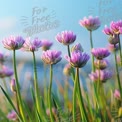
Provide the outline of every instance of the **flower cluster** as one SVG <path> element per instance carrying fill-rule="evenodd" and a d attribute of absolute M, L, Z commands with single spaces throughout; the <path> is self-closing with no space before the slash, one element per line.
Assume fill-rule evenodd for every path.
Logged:
<path fill-rule="evenodd" d="M 105 82 L 112 77 L 112 73 L 111 72 L 106 70 L 106 69 L 108 65 L 108 61 L 103 58 L 105 58 L 109 56 L 110 55 L 110 51 L 109 53 L 108 49 L 104 48 L 95 48 L 97 49 L 93 48 L 91 51 L 92 54 L 96 59 L 94 63 L 97 70 L 96 71 L 91 73 L 89 76 L 91 80 L 95 82 L 100 80 L 100 81 L 104 83 Z"/>

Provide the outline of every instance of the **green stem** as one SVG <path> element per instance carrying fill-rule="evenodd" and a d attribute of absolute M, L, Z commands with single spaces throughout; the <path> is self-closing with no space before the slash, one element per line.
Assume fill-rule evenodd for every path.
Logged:
<path fill-rule="evenodd" d="M 116 72 L 118 84 L 120 92 L 121 100 L 122 98 L 122 87 L 121 86 L 119 73 L 118 68 L 117 60 L 116 51 L 114 51 L 114 55 L 115 63 Z"/>
<path fill-rule="evenodd" d="M 18 79 L 17 71 L 16 64 L 16 54 L 14 49 L 13 52 L 13 61 L 14 69 L 14 73 L 16 84 L 17 98 L 19 103 L 19 107 L 20 113 L 19 113 L 22 117 L 24 122 L 26 122 L 26 118 L 23 105 L 21 96 L 20 91 L 20 87 Z"/>
<path fill-rule="evenodd" d="M 65 83 L 64 89 L 65 91 L 64 95 L 65 103 L 65 108 L 69 107 L 68 106 L 68 78 L 67 76 Z"/>
<path fill-rule="evenodd" d="M 33 60 L 34 74 L 34 88 L 35 94 L 36 106 L 38 113 L 39 111 L 39 113 L 41 117 L 41 113 L 43 112 L 41 112 L 40 99 L 38 86 L 37 73 L 36 64 L 36 60 L 34 51 L 32 52 L 33 54 Z"/>
<path fill-rule="evenodd" d="M 73 96 L 73 122 L 76 122 L 76 95 L 77 87 L 78 75 L 77 77 L 78 72 L 77 71 L 79 70 L 76 70 L 75 80 L 74 83 Z"/>
<path fill-rule="evenodd" d="M 50 112 L 50 116 L 51 122 L 54 122 L 52 110 L 51 94 L 52 84 L 53 72 L 53 65 L 51 63 L 50 68 L 50 81 L 48 93 L 48 99 Z"/>
<path fill-rule="evenodd" d="M 89 121 L 87 115 L 86 110 L 84 104 L 82 95 L 80 86 L 79 73 L 79 68 L 75 69 L 77 70 L 77 80 L 78 94 L 79 104 L 80 108 L 83 108 L 79 110 L 81 111 L 81 114 L 84 114 L 80 116 L 84 116 L 85 117 L 85 121 L 88 122 Z"/>
<path fill-rule="evenodd" d="M 92 33 L 92 31 L 90 31 L 90 41 L 91 51 L 93 47 L 93 46 Z M 94 56 L 92 55 L 91 54 L 92 58 L 91 56 L 92 60 L 92 71 L 94 72 L 95 71 L 94 62 Z"/>
<path fill-rule="evenodd" d="M 119 51 L 121 62 L 122 65 L 122 55 L 121 48 L 120 35 L 118 34 L 119 46 Z"/>
<path fill-rule="evenodd" d="M 46 64 L 44 62 L 44 83 L 43 81 L 44 87 L 44 98 L 45 104 L 47 107 L 47 86 L 46 73 Z"/>
<path fill-rule="evenodd" d="M 68 47 L 68 53 L 69 57 L 71 57 L 70 50 L 70 46 L 68 44 L 67 49 Z"/>

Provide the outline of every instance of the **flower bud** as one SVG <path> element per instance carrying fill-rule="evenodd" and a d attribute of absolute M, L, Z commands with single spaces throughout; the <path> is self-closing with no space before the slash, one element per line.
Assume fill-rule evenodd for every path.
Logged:
<path fill-rule="evenodd" d="M 16 82 L 15 84 L 15 79 L 12 79 L 10 83 L 11 90 L 12 92 L 16 92 L 16 84 L 15 86 Z"/>

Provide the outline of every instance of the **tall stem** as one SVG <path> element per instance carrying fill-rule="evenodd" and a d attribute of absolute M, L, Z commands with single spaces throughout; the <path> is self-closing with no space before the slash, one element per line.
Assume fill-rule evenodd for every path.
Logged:
<path fill-rule="evenodd" d="M 79 70 L 76 70 L 75 80 L 74 83 L 73 96 L 73 122 L 76 122 L 76 97 L 77 85 L 78 75 L 77 77 L 78 72 L 77 71 Z"/>
<path fill-rule="evenodd" d="M 50 112 L 50 116 L 51 122 L 54 122 L 52 110 L 51 94 L 52 84 L 53 72 L 53 65 L 51 63 L 50 68 L 50 81 L 48 93 L 48 101 Z"/>
<path fill-rule="evenodd" d="M 68 47 L 68 53 L 69 57 L 71 57 L 70 50 L 70 46 L 68 44 L 67 49 Z"/>
<path fill-rule="evenodd" d="M 41 117 L 41 112 L 40 99 L 38 88 L 38 84 L 37 75 L 36 62 L 35 54 L 33 50 L 32 54 L 33 52 L 33 60 L 34 74 L 34 88 L 35 94 L 36 106 L 38 111 Z"/>
<path fill-rule="evenodd" d="M 17 97 L 19 105 L 17 106 L 19 106 L 20 114 L 22 117 L 24 122 L 26 122 L 26 118 L 24 110 L 21 96 L 20 91 L 20 87 L 18 79 L 17 71 L 16 64 L 16 54 L 14 49 L 13 52 L 13 61 L 14 69 L 14 73 L 16 84 Z"/>
<path fill-rule="evenodd" d="M 120 92 L 121 100 L 122 98 L 122 87 L 121 86 L 119 73 L 118 68 L 117 59 L 116 52 L 114 50 L 114 54 L 115 64 L 116 72 L 118 84 Z"/>
<path fill-rule="evenodd" d="M 77 80 L 78 94 L 79 104 L 80 108 L 83 108 L 79 110 L 81 111 L 81 115 L 83 113 L 84 118 L 85 116 L 85 121 L 88 122 L 88 119 L 86 111 L 84 104 L 82 95 L 81 90 L 79 76 L 79 68 L 75 69 L 78 71 L 76 71 L 77 73 Z"/>
<path fill-rule="evenodd" d="M 92 31 L 90 31 L 90 41 L 91 51 L 93 47 L 93 46 L 92 33 Z M 92 55 L 91 54 L 92 58 L 91 56 L 92 60 L 92 71 L 94 72 L 95 71 L 94 62 L 94 56 Z"/>
<path fill-rule="evenodd" d="M 121 62 L 121 66 L 122 64 L 122 55 L 121 48 L 120 35 L 118 34 L 119 46 L 119 51 Z"/>

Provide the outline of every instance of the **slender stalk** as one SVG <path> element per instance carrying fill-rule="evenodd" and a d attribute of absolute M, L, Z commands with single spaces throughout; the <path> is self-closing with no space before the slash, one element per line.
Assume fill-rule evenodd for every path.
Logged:
<path fill-rule="evenodd" d="M 44 87 L 44 96 L 45 104 L 47 107 L 47 86 L 46 73 L 46 64 L 44 62 L 44 83 L 43 81 Z"/>
<path fill-rule="evenodd" d="M 79 68 L 75 69 L 77 70 L 77 79 L 79 80 L 77 80 L 78 94 L 79 104 L 80 108 L 83 108 L 79 110 L 82 112 L 80 113 L 84 115 L 81 116 L 84 116 L 85 121 L 88 122 L 89 121 L 87 115 L 86 110 L 84 104 L 82 95 L 80 86 L 79 73 Z"/>
<path fill-rule="evenodd" d="M 20 91 L 20 87 L 18 79 L 17 71 L 16 64 L 16 54 L 14 49 L 13 52 L 13 61 L 14 69 L 14 73 L 16 84 L 17 98 L 19 103 L 19 107 L 20 113 L 19 113 L 22 117 L 24 122 L 26 122 L 26 118 L 23 105 L 21 96 Z"/>
<path fill-rule="evenodd" d="M 121 86 L 119 73 L 118 69 L 117 58 L 115 50 L 114 53 L 115 65 L 116 72 L 118 84 L 120 92 L 121 100 L 122 98 L 122 87 Z"/>
<path fill-rule="evenodd" d="M 120 35 L 118 34 L 119 46 L 119 51 L 121 62 L 122 65 L 122 55 L 121 48 Z"/>
<path fill-rule="evenodd" d="M 68 75 L 67 77 L 65 83 L 64 89 L 65 91 L 64 95 L 65 103 L 65 108 L 69 107 L 68 106 Z"/>
<path fill-rule="evenodd" d="M 38 86 L 37 73 L 36 64 L 36 60 L 34 51 L 32 52 L 33 54 L 33 60 L 34 74 L 34 88 L 35 94 L 36 106 L 38 113 L 39 111 L 39 113 L 41 117 L 41 113 L 43 112 L 41 112 L 40 99 Z"/>
<path fill-rule="evenodd" d="M 52 110 L 51 94 L 52 84 L 53 72 L 53 65 L 51 63 L 50 68 L 50 82 L 48 92 L 48 101 L 50 112 L 50 116 L 51 122 L 54 122 Z"/>
<path fill-rule="evenodd" d="M 91 51 L 93 47 L 93 46 L 92 33 L 92 31 L 90 31 L 90 41 Z M 94 62 L 94 57 L 95 56 L 91 55 L 92 61 L 92 71 L 94 72 L 95 71 Z"/>
<path fill-rule="evenodd" d="M 78 74 L 77 71 L 79 70 L 76 70 L 75 80 L 74 83 L 73 96 L 73 122 L 76 122 L 76 97 L 77 85 L 78 76 L 76 75 Z"/>
<path fill-rule="evenodd" d="M 70 50 L 70 46 L 68 44 L 67 49 L 68 47 L 68 53 L 69 57 L 71 57 Z"/>

